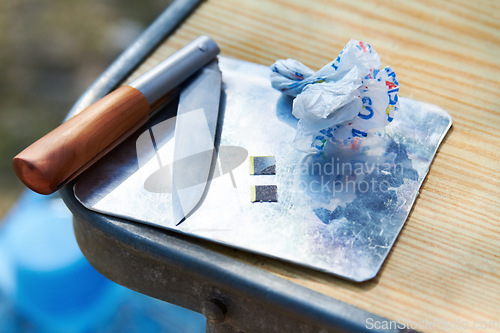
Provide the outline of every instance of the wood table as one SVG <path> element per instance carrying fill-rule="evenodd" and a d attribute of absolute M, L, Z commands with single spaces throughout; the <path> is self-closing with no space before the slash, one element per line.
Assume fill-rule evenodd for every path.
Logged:
<path fill-rule="evenodd" d="M 354 283 L 306 268 L 208 243 L 202 244 L 206 248 L 351 305 L 386 318 L 412 324 L 425 323 L 429 326 L 412 327 L 424 331 L 448 331 L 455 325 L 467 325 L 469 330 L 500 331 L 500 188 L 498 178 L 499 166 L 500 122 L 500 2 L 483 0 L 479 1 L 402 1 L 320 0 L 312 1 L 290 0 L 209 0 L 202 3 L 190 17 L 180 26 L 130 78 L 136 77 L 199 35 L 205 34 L 217 41 L 224 56 L 269 65 L 279 58 L 295 58 L 316 70 L 333 59 L 351 38 L 368 42 L 380 54 L 383 66 L 390 65 L 398 75 L 401 96 L 435 104 L 449 112 L 453 120 L 453 126 L 441 145 L 403 230 L 378 275 L 366 283 Z"/>

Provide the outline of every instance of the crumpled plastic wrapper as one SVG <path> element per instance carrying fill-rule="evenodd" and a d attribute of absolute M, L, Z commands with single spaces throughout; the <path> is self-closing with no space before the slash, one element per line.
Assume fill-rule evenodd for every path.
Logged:
<path fill-rule="evenodd" d="M 399 85 L 394 71 L 389 66 L 380 71 L 380 58 L 376 51 L 367 43 L 351 39 L 336 59 L 326 65 L 316 72 L 296 60 L 290 59 L 276 61 L 271 67 L 271 82 L 273 87 L 294 98 L 292 114 L 299 119 L 296 136 L 294 142 L 296 148 L 305 152 L 321 152 L 328 141 L 348 140 L 357 137 L 365 137 L 375 131 L 383 128 L 392 121 L 399 107 L 398 98 Z"/>

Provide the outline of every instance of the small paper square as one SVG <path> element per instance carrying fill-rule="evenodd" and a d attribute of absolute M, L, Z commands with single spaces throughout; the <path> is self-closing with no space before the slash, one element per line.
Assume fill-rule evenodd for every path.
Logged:
<path fill-rule="evenodd" d="M 253 185 L 255 186 L 251 186 L 251 202 L 276 202 L 278 201 L 277 194 L 277 186 L 275 185 Z"/>
<path fill-rule="evenodd" d="M 276 162 L 274 156 L 250 156 L 249 160 L 250 164 L 250 175 L 276 175 Z"/>

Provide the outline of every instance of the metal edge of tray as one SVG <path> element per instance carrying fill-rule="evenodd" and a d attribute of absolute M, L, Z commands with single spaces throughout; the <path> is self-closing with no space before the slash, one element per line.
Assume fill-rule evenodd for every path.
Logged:
<path fill-rule="evenodd" d="M 117 283 L 147 295 L 202 313 L 208 318 L 206 331 L 223 332 L 252 331 L 299 332 L 351 332 L 367 331 L 367 324 L 390 322 L 388 320 L 291 282 L 263 270 L 209 249 L 190 237 L 89 211 L 76 200 L 73 191 L 74 181 L 59 190 L 60 195 L 74 216 L 74 230 L 79 245 L 86 258 L 100 273 Z M 126 49 L 78 100 L 68 114 L 68 118 L 83 109 L 111 91 L 133 71 L 180 23 L 196 6 L 200 1 L 186 0 L 175 0 L 130 47 Z M 387 331 L 402 331 L 396 328 Z"/>

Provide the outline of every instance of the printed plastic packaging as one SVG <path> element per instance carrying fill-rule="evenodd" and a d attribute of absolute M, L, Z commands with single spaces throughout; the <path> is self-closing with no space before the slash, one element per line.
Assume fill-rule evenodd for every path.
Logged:
<path fill-rule="evenodd" d="M 365 137 L 375 131 L 383 128 L 392 121 L 399 107 L 398 98 L 399 85 L 394 71 L 389 66 L 380 71 L 380 58 L 376 51 L 367 43 L 351 39 L 336 59 L 326 65 L 316 72 L 296 60 L 290 59 L 276 61 L 271 67 L 271 82 L 273 87 L 294 98 L 292 114 L 299 119 L 296 136 L 294 142 L 296 148 L 309 153 L 322 151 L 328 141 L 343 140 L 359 137 Z"/>

